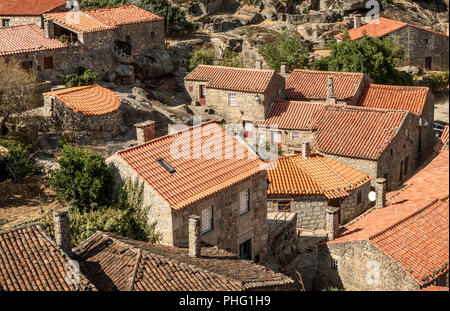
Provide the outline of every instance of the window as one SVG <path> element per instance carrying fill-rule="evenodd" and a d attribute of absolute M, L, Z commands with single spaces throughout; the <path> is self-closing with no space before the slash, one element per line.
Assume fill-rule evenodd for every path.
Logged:
<path fill-rule="evenodd" d="M 33 62 L 31 61 L 25 61 L 21 63 L 22 67 L 25 71 L 32 72 Z"/>
<path fill-rule="evenodd" d="M 202 209 L 201 220 L 202 234 L 204 234 L 213 230 L 213 206 L 209 206 L 211 207 L 205 208 L 203 211 Z"/>
<path fill-rule="evenodd" d="M 158 158 L 156 161 L 168 171 L 169 173 L 173 174 L 177 171 L 168 163 L 167 162 L 167 161 L 162 158 Z"/>
<path fill-rule="evenodd" d="M 281 132 L 279 131 L 273 131 L 272 134 L 272 140 L 273 144 L 276 144 L 281 143 Z"/>
<path fill-rule="evenodd" d="M 10 26 L 10 19 L 2 19 L 2 27 L 6 27 Z"/>
<path fill-rule="evenodd" d="M 255 257 L 254 261 L 255 263 L 259 263 L 260 261 L 260 254 L 256 254 Z"/>
<path fill-rule="evenodd" d="M 429 43 L 429 39 L 425 39 L 424 42 L 425 46 L 426 45 Z"/>
<path fill-rule="evenodd" d="M 300 136 L 300 133 L 296 131 L 293 131 L 291 135 L 292 139 L 294 140 L 298 140 Z"/>
<path fill-rule="evenodd" d="M 242 259 L 251 259 L 251 239 L 241 244 L 240 245 L 240 252 L 239 257 Z"/>
<path fill-rule="evenodd" d="M 249 195 L 249 189 L 246 189 L 240 193 L 240 211 L 239 209 L 240 215 L 241 215 L 249 211 L 250 206 Z"/>
<path fill-rule="evenodd" d="M 236 93 L 230 93 L 228 96 L 228 102 L 229 106 L 237 106 L 237 97 Z"/>
<path fill-rule="evenodd" d="M 151 31 L 150 36 L 152 39 L 156 36 L 154 36 L 154 32 L 152 32 Z"/>
<path fill-rule="evenodd" d="M 334 270 L 338 270 L 338 260 L 333 258 L 331 260 L 331 268 Z"/>
<path fill-rule="evenodd" d="M 291 201 L 279 201 L 278 204 L 278 211 L 290 212 Z"/>
<path fill-rule="evenodd" d="M 265 135 L 264 133 L 260 133 L 259 136 L 258 143 L 259 145 L 264 147 L 263 144 L 265 144 Z"/>
<path fill-rule="evenodd" d="M 407 156 L 404 161 L 404 175 L 406 176 L 408 173 L 408 168 L 409 156 Z"/>
<path fill-rule="evenodd" d="M 390 149 L 390 154 L 392 157 L 393 153 L 393 149 Z"/>
<path fill-rule="evenodd" d="M 253 123 L 248 121 L 244 121 L 244 137 L 252 138 L 250 137 L 252 137 L 253 129 Z"/>
<path fill-rule="evenodd" d="M 357 194 L 357 205 L 360 205 L 362 202 L 362 191 L 360 190 Z"/>
<path fill-rule="evenodd" d="M 54 68 L 53 61 L 53 57 L 51 56 L 47 57 L 44 57 L 44 69 L 52 69 Z"/>
<path fill-rule="evenodd" d="M 426 57 L 425 60 L 425 67 L 427 70 L 431 70 L 432 66 L 432 57 Z"/>

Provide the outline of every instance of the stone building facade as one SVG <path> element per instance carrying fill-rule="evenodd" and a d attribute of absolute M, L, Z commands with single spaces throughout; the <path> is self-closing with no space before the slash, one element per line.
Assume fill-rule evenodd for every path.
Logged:
<path fill-rule="evenodd" d="M 267 233 L 266 182 L 266 172 L 259 169 L 261 162 L 255 157 L 244 160 L 246 167 L 241 167 L 243 160 L 223 159 L 201 159 L 200 167 L 196 159 L 180 159 L 175 161 L 170 154 L 172 144 L 177 142 L 184 133 L 194 133 L 196 129 L 204 131 L 216 131 L 227 141 L 235 140 L 218 125 L 213 122 L 208 122 L 172 135 L 158 138 L 132 148 L 121 151 L 107 159 L 107 163 L 113 167 L 117 187 L 128 178 L 144 181 L 144 205 L 149 207 L 148 216 L 149 222 L 156 221 L 156 230 L 162 234 L 162 244 L 180 246 L 188 243 L 188 220 L 191 215 L 199 215 L 202 220 L 202 241 L 256 262 L 264 262 L 266 254 Z M 140 166 L 136 167 L 133 159 L 135 154 L 142 156 L 141 151 L 147 154 L 140 162 Z M 165 188 L 177 185 L 175 189 L 165 193 Z M 229 176 L 225 181 L 220 175 L 226 171 Z M 147 171 L 151 169 L 152 173 L 148 175 Z M 248 150 L 243 144 L 241 147 Z"/>
<path fill-rule="evenodd" d="M 223 118 L 227 124 L 241 124 L 246 121 L 248 128 L 253 128 L 253 121 L 264 119 L 274 101 L 284 99 L 285 95 L 284 77 L 272 70 L 253 69 L 200 65 L 185 77 L 185 87 L 190 96 L 192 105 L 200 105 L 205 107 L 205 109 L 211 109 L 214 114 Z"/>

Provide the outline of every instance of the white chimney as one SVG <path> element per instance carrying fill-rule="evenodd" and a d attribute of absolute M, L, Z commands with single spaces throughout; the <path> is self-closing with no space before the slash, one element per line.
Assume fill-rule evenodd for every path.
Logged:
<path fill-rule="evenodd" d="M 262 63 L 263 63 L 261 59 L 257 59 L 256 62 L 256 69 L 262 70 Z"/>
<path fill-rule="evenodd" d="M 326 213 L 325 218 L 326 216 L 326 229 L 328 240 L 328 241 L 332 241 L 333 240 L 338 236 L 339 230 L 338 214 L 340 210 L 339 208 L 333 207 L 328 207 L 325 212 Z"/>
<path fill-rule="evenodd" d="M 327 97 L 326 101 L 333 104 L 336 104 L 336 98 L 334 94 L 334 88 L 333 77 L 331 76 L 328 77 L 327 86 Z"/>
<path fill-rule="evenodd" d="M 154 129 L 155 121 L 150 120 L 146 120 L 148 121 L 141 122 L 134 125 L 136 129 L 137 143 L 140 144 L 144 143 L 151 140 L 155 138 L 155 131 Z"/>
<path fill-rule="evenodd" d="M 200 217 L 195 215 L 191 215 L 189 218 L 189 224 L 188 222 L 189 230 L 189 256 L 192 257 L 200 257 L 201 245 L 200 219 Z"/>
<path fill-rule="evenodd" d="M 382 208 L 384 208 L 386 205 L 386 184 L 387 180 L 384 178 L 377 178 L 375 182 L 376 182 L 375 186 L 376 196 L 376 202 L 375 206 L 377 209 Z"/>
<path fill-rule="evenodd" d="M 309 158 L 311 153 L 310 143 L 308 142 L 303 142 L 302 145 L 302 154 L 303 158 Z"/>
<path fill-rule="evenodd" d="M 285 75 L 287 72 L 286 70 L 287 64 L 283 62 L 282 64 L 281 62 L 280 69 L 280 73 L 281 75 Z"/>
<path fill-rule="evenodd" d="M 62 210 L 53 212 L 54 232 L 56 244 L 64 251 L 69 254 L 71 254 L 72 246 L 71 240 L 70 225 L 68 211 L 66 210 Z"/>

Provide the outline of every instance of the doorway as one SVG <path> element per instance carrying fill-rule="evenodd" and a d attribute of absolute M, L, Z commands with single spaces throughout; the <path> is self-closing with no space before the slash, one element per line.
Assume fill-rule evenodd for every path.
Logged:
<path fill-rule="evenodd" d="M 199 90 L 199 99 L 200 105 L 206 105 L 206 86 L 204 85 L 200 85 Z"/>
<path fill-rule="evenodd" d="M 432 66 L 432 57 L 426 57 L 425 60 L 425 67 L 427 70 L 431 70 Z"/>
<path fill-rule="evenodd" d="M 248 240 L 244 242 L 245 243 L 240 244 L 240 250 L 239 257 L 242 259 L 252 260 L 251 249 L 251 239 Z"/>

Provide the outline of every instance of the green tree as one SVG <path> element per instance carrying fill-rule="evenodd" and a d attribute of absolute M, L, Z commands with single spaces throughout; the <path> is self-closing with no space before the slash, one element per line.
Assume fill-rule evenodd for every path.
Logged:
<path fill-rule="evenodd" d="M 197 67 L 199 65 L 212 65 L 215 59 L 215 52 L 213 48 L 209 48 L 205 49 L 201 49 L 194 51 L 194 52 L 189 61 L 188 68 L 186 68 L 190 71 L 191 71 Z"/>
<path fill-rule="evenodd" d="M 112 185 L 112 179 L 111 170 L 105 162 L 104 158 L 100 155 L 96 154 L 89 150 L 82 150 L 77 147 L 68 145 L 64 145 L 62 149 L 62 153 L 56 162 L 60 165 L 59 169 L 51 171 L 49 182 L 59 198 L 64 200 L 76 208 L 81 212 L 99 208 L 101 206 L 107 206 L 110 202 L 110 196 Z"/>
<path fill-rule="evenodd" d="M 404 58 L 405 53 L 401 46 L 387 38 L 383 39 L 364 37 L 359 40 L 350 40 L 346 32 L 342 41 L 338 43 L 332 43 L 330 55 L 319 60 L 312 64 L 312 67 L 316 69 L 330 71 L 357 72 L 363 72 L 376 83 L 385 84 L 390 84 L 411 85 L 413 82 L 412 76 L 405 72 L 396 70 L 394 65 Z"/>
<path fill-rule="evenodd" d="M 242 61 L 239 57 L 239 55 L 236 51 L 232 51 L 226 50 L 221 58 L 218 63 L 220 66 L 235 67 L 241 67 L 243 66 L 243 62 Z"/>
<path fill-rule="evenodd" d="M 281 63 L 286 63 L 287 69 L 291 71 L 296 68 L 303 68 L 308 65 L 309 51 L 309 46 L 303 41 L 298 33 L 287 31 L 289 30 L 283 30 L 274 42 L 267 43 L 261 46 L 258 51 L 263 57 L 269 66 L 274 70 L 279 71 Z"/>
<path fill-rule="evenodd" d="M 98 76 L 96 72 L 94 72 L 89 69 L 82 68 L 80 67 L 78 71 L 78 73 L 75 73 L 69 74 L 63 77 L 65 82 L 65 86 L 68 87 L 85 86 L 94 84 Z"/>
<path fill-rule="evenodd" d="M 24 145 L 20 143 L 3 143 L 3 141 L 0 145 L 4 145 L 8 149 L 8 153 L 4 156 L 0 156 L 0 181 L 11 178 L 14 183 L 19 183 L 27 176 L 33 174 L 38 174 L 40 170 L 35 161 L 31 152 L 31 145 Z"/>

